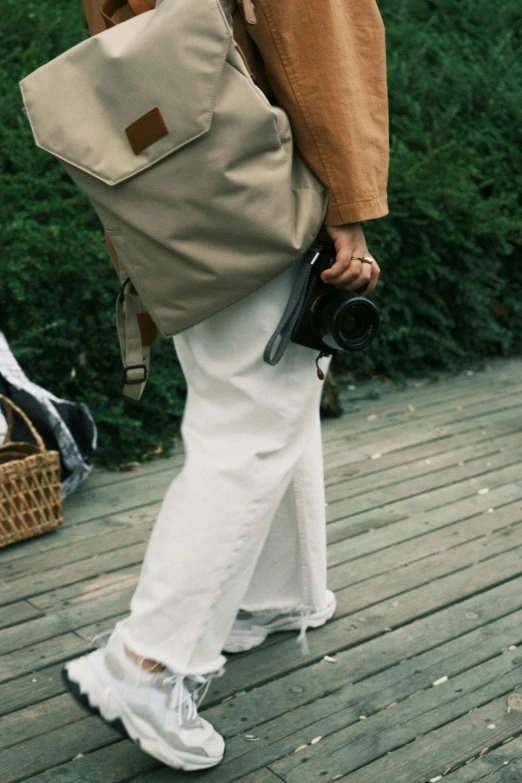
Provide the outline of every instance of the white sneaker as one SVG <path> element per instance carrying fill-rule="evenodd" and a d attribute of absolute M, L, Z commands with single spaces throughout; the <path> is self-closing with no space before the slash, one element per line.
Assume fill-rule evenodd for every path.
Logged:
<path fill-rule="evenodd" d="M 319 627 L 332 617 L 336 609 L 336 601 L 335 594 L 330 590 L 326 590 L 326 604 L 324 608 L 305 616 L 303 629 L 303 615 L 298 613 L 283 613 L 279 611 L 250 613 L 242 611 L 238 614 L 223 650 L 229 653 L 235 653 L 247 651 L 261 644 L 269 634 L 276 632 L 299 630 L 303 633 L 305 629 Z"/>
<path fill-rule="evenodd" d="M 167 669 L 155 674 L 145 670 L 126 655 L 123 639 L 116 627 L 105 647 L 65 663 L 61 673 L 66 685 L 78 701 L 138 743 L 142 750 L 171 767 L 186 770 L 199 770 L 216 765 L 222 760 L 225 744 L 222 736 L 205 720 L 198 715 L 197 707 L 204 697 L 213 676 L 220 676 L 224 670 L 206 676 L 194 675 L 183 677 L 172 673 Z"/>

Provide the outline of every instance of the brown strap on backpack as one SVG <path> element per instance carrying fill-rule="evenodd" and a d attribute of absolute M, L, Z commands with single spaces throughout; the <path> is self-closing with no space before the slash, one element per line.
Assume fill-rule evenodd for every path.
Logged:
<path fill-rule="evenodd" d="M 130 18 L 154 9 L 155 5 L 155 0 L 103 0 L 100 8 L 100 12 L 104 20 L 105 25 L 107 29 L 118 23 L 114 18 L 116 13 L 126 7 L 129 13 L 125 14 L 125 18 Z"/>

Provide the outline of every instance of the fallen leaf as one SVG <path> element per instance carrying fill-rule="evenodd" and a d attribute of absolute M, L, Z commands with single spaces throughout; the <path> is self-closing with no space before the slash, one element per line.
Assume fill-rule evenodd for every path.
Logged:
<path fill-rule="evenodd" d="M 122 472 L 126 472 L 135 470 L 140 467 L 140 463 L 138 462 L 127 462 L 129 463 L 124 463 L 119 465 L 118 467 L 118 471 Z"/>
<path fill-rule="evenodd" d="M 513 693 L 508 696 L 507 703 L 507 711 L 509 712 L 514 711 L 518 711 L 522 712 L 522 694 L 517 693 Z"/>
<path fill-rule="evenodd" d="M 436 687 L 437 686 L 442 684 L 448 681 L 448 676 L 444 676 L 440 678 L 432 683 L 432 686 Z"/>

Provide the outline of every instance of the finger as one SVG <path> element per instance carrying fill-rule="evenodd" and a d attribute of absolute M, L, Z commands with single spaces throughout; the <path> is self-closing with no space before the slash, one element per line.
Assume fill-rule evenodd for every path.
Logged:
<path fill-rule="evenodd" d="M 340 278 L 339 286 L 346 290 L 355 291 L 369 283 L 371 278 L 371 270 L 368 264 L 362 264 L 359 275 L 354 278 L 351 278 L 347 275 Z"/>
<path fill-rule="evenodd" d="M 344 269 L 341 268 L 338 274 L 327 279 L 322 278 L 324 281 L 337 287 L 342 286 L 346 286 L 359 277 L 362 271 L 362 264 L 358 261 L 351 261 L 350 266 Z"/>
<path fill-rule="evenodd" d="M 338 278 L 350 268 L 352 263 L 358 263 L 356 262 L 352 262 L 352 252 L 350 251 L 344 250 L 337 253 L 335 262 L 321 274 L 321 278 L 326 282 L 331 282 Z"/>
<path fill-rule="evenodd" d="M 371 265 L 371 276 L 369 284 L 367 289 L 364 293 L 365 296 L 371 293 L 375 288 L 377 284 L 380 274 L 380 268 L 377 263 L 373 262 L 375 263 Z"/>
<path fill-rule="evenodd" d="M 320 278 L 325 282 L 337 285 L 339 280 L 345 275 L 349 275 L 350 278 L 354 279 L 361 273 L 361 262 L 353 257 L 351 253 L 346 254 L 339 254 L 335 263 L 328 269 L 323 272 Z"/>

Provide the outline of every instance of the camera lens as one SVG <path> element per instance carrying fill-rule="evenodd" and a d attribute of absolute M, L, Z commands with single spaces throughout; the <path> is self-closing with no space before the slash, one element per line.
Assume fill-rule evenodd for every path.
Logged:
<path fill-rule="evenodd" d="M 323 334 L 323 341 L 332 348 L 337 348 L 347 351 L 356 351 L 365 348 L 375 339 L 379 324 L 379 315 L 377 309 L 373 303 L 363 297 L 340 295 L 331 298 L 321 312 L 321 330 Z"/>

